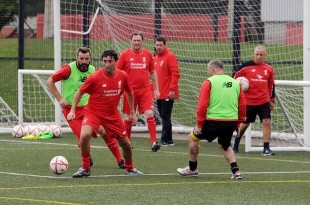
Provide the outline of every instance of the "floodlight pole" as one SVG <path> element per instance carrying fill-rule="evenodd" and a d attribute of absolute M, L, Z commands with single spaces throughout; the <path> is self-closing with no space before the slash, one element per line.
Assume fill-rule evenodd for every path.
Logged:
<path fill-rule="evenodd" d="M 243 3 L 241 0 L 236 0 L 234 1 L 233 12 L 233 35 L 232 39 L 233 53 L 233 61 L 232 59 L 233 72 L 234 74 L 237 70 L 239 65 L 240 65 L 241 49 L 240 41 L 241 31 L 241 10 L 240 6 L 244 4 Z"/>
<path fill-rule="evenodd" d="M 89 11 L 88 7 L 89 3 L 89 0 L 83 0 L 83 32 L 87 32 L 89 28 Z M 85 47 L 89 47 L 89 33 L 87 33 L 83 35 L 83 46 Z"/>
<path fill-rule="evenodd" d="M 18 69 L 24 69 L 24 4 L 25 4 L 23 0 L 19 0 L 18 9 L 18 14 L 19 12 L 18 19 Z"/>
<path fill-rule="evenodd" d="M 157 36 L 161 35 L 162 24 L 161 19 L 161 0 L 155 0 L 154 5 L 154 12 L 155 10 L 154 19 L 154 43 Z M 154 53 L 156 53 L 156 50 L 154 46 Z"/>

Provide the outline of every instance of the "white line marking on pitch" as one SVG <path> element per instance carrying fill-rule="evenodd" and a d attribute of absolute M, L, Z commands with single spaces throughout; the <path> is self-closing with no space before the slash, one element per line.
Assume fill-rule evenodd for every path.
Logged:
<path fill-rule="evenodd" d="M 21 176 L 31 177 L 38 178 L 64 179 L 73 178 L 70 176 L 71 177 L 65 176 L 44 176 L 40 175 L 24 174 L 20 173 L 4 172 L 0 172 L 0 174 L 8 175 Z M 310 174 L 310 171 L 284 171 L 282 172 L 241 172 L 245 175 L 250 175 L 269 174 Z M 136 177 L 134 176 L 129 175 L 123 174 L 125 175 L 106 175 L 88 176 L 91 178 L 98 178 L 117 177 Z M 175 173 L 169 173 L 165 174 L 145 174 L 140 176 L 175 176 L 173 175 L 179 176 L 179 174 Z M 199 175 L 229 175 L 232 173 L 224 172 L 221 172 L 217 173 L 199 173 Z"/>

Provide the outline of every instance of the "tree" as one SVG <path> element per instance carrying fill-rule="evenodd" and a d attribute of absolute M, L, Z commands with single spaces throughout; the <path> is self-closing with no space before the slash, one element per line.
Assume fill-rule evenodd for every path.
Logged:
<path fill-rule="evenodd" d="M 18 5 L 21 0 L 0 0 L 0 30 L 6 25 L 11 22 L 15 21 L 18 14 Z M 24 6 L 24 16 L 26 20 L 28 16 L 29 17 L 32 17 L 37 15 L 37 13 L 44 13 L 44 1 L 30 0 L 23 0 Z"/>
<path fill-rule="evenodd" d="M 15 18 L 18 12 L 18 6 L 17 1 L 4 0 L 0 0 L 0 30 L 7 24 L 15 20 Z"/>
<path fill-rule="evenodd" d="M 24 2 L 24 15 L 26 20 L 28 16 L 29 17 L 33 17 L 35 16 L 39 13 L 44 13 L 44 7 L 45 1 L 41 0 L 23 0 Z M 18 1 L 23 1 L 21 0 L 20 0 Z"/>

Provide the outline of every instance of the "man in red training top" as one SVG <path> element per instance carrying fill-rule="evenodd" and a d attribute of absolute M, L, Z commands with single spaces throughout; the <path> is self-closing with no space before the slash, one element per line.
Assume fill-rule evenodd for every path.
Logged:
<path fill-rule="evenodd" d="M 77 60 L 65 65 L 54 74 L 47 80 L 47 84 L 51 92 L 57 100 L 62 109 L 63 115 L 66 117 L 70 111 L 74 96 L 77 91 L 83 83 L 84 83 L 88 76 L 95 72 L 95 67 L 90 64 L 91 60 L 91 50 L 86 47 L 80 47 L 77 51 L 76 55 L 76 59 Z M 82 122 L 84 113 L 84 109 L 88 102 L 89 97 L 88 95 L 84 95 L 77 107 L 76 112 L 76 116 L 74 120 L 67 121 L 74 134 L 77 139 L 79 146 L 79 141 L 80 137 Z M 115 157 L 119 167 L 123 170 L 125 168 L 123 159 L 119 150 L 117 141 L 112 138 L 106 138 L 105 141 L 108 147 Z M 62 90 L 61 95 L 56 87 L 55 83 L 61 80 L 62 86 Z M 98 133 L 102 136 L 105 134 L 103 129 L 99 130 L 103 132 Z M 93 161 L 91 157 L 90 165 L 93 166 Z"/>
<path fill-rule="evenodd" d="M 174 101 L 174 100 L 179 99 L 179 87 L 178 83 L 180 78 L 180 73 L 178 65 L 177 57 L 167 48 L 166 43 L 166 39 L 162 36 L 158 36 L 155 40 L 156 55 L 154 59 L 154 67 L 156 71 L 158 78 L 158 83 L 160 94 L 159 98 L 157 100 L 157 105 L 162 121 L 161 146 L 173 146 L 174 142 L 172 136 L 172 126 L 171 117 Z"/>
<path fill-rule="evenodd" d="M 240 122 L 242 122 L 245 118 L 246 113 L 246 108 L 244 95 L 238 81 L 229 76 L 224 74 L 223 63 L 219 60 L 211 60 L 208 64 L 208 71 L 211 77 L 210 77 L 202 83 L 198 101 L 197 112 L 197 123 L 193 131 L 189 135 L 189 164 L 184 168 L 178 168 L 177 171 L 180 175 L 187 176 L 198 176 L 198 164 L 197 160 L 199 152 L 199 146 L 198 142 L 203 139 L 207 140 L 211 142 L 217 138 L 218 143 L 223 155 L 230 165 L 232 173 L 231 179 L 242 179 L 241 173 L 237 164 L 235 156 L 230 144 L 233 132 Z"/>
<path fill-rule="evenodd" d="M 124 71 L 128 74 L 129 81 L 134 91 L 134 105 L 135 111 L 138 106 L 139 114 L 144 114 L 146 119 L 147 123 L 148 130 L 150 135 L 151 149 L 154 153 L 160 149 L 160 145 L 157 141 L 156 132 L 156 124 L 153 109 L 153 98 L 157 99 L 159 96 L 158 82 L 157 75 L 154 69 L 152 53 L 148 50 L 142 47 L 144 38 L 142 33 L 136 32 L 131 35 L 131 48 L 126 50 L 121 53 L 119 60 L 117 64 L 117 68 Z M 129 112 L 127 100 L 126 101 L 127 96 L 125 94 L 124 99 L 123 110 L 125 117 L 124 121 L 129 139 L 131 138 L 131 134 L 132 124 L 128 119 Z M 154 93 L 151 92 L 150 78 L 153 83 L 154 87 Z"/>
<path fill-rule="evenodd" d="M 102 126 L 105 130 L 108 138 L 116 138 L 123 151 L 125 163 L 126 174 L 135 175 L 144 174 L 135 168 L 134 169 L 132 157 L 132 148 L 129 140 L 126 134 L 125 126 L 124 126 L 121 115 L 118 109 L 120 98 L 125 91 L 127 93 L 130 112 L 129 119 L 132 124 L 136 123 L 137 119 L 134 107 L 134 95 L 126 73 L 120 70 L 115 67 L 118 56 L 114 50 L 107 50 L 102 53 L 103 68 L 98 70 L 88 77 L 80 89 L 76 92 L 70 112 L 67 116 L 67 120 L 73 120 L 75 117 L 75 112 L 77 105 L 86 92 L 90 97 L 84 115 L 81 133 L 80 146 L 82 161 L 82 166 L 73 176 L 74 178 L 85 177 L 89 176 L 91 172 L 90 168 L 90 140 L 92 135 L 98 132 L 99 127 Z"/>
<path fill-rule="evenodd" d="M 247 62 L 244 67 L 240 70 L 236 72 L 234 78 L 237 78 L 243 76 L 248 79 L 249 83 L 249 87 L 245 94 L 246 103 L 247 107 L 247 114 L 246 121 L 240 124 L 237 137 L 236 137 L 233 145 L 233 149 L 235 153 L 239 153 L 239 145 L 241 138 L 244 134 L 251 122 L 255 122 L 256 116 L 258 115 L 262 123 L 263 129 L 263 136 L 264 146 L 262 154 L 265 156 L 274 155 L 276 154 L 271 151 L 269 143 L 271 136 L 271 112 L 274 107 L 275 98 L 274 75 L 274 70 L 272 66 L 266 63 L 267 52 L 265 46 L 260 45 L 255 48 L 254 53 L 253 61 Z"/>

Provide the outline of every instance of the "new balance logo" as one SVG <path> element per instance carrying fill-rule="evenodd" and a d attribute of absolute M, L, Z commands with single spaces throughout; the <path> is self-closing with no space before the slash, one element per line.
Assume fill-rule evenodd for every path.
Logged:
<path fill-rule="evenodd" d="M 88 77 L 81 77 L 80 81 L 83 82 L 85 82 L 87 78 Z"/>

